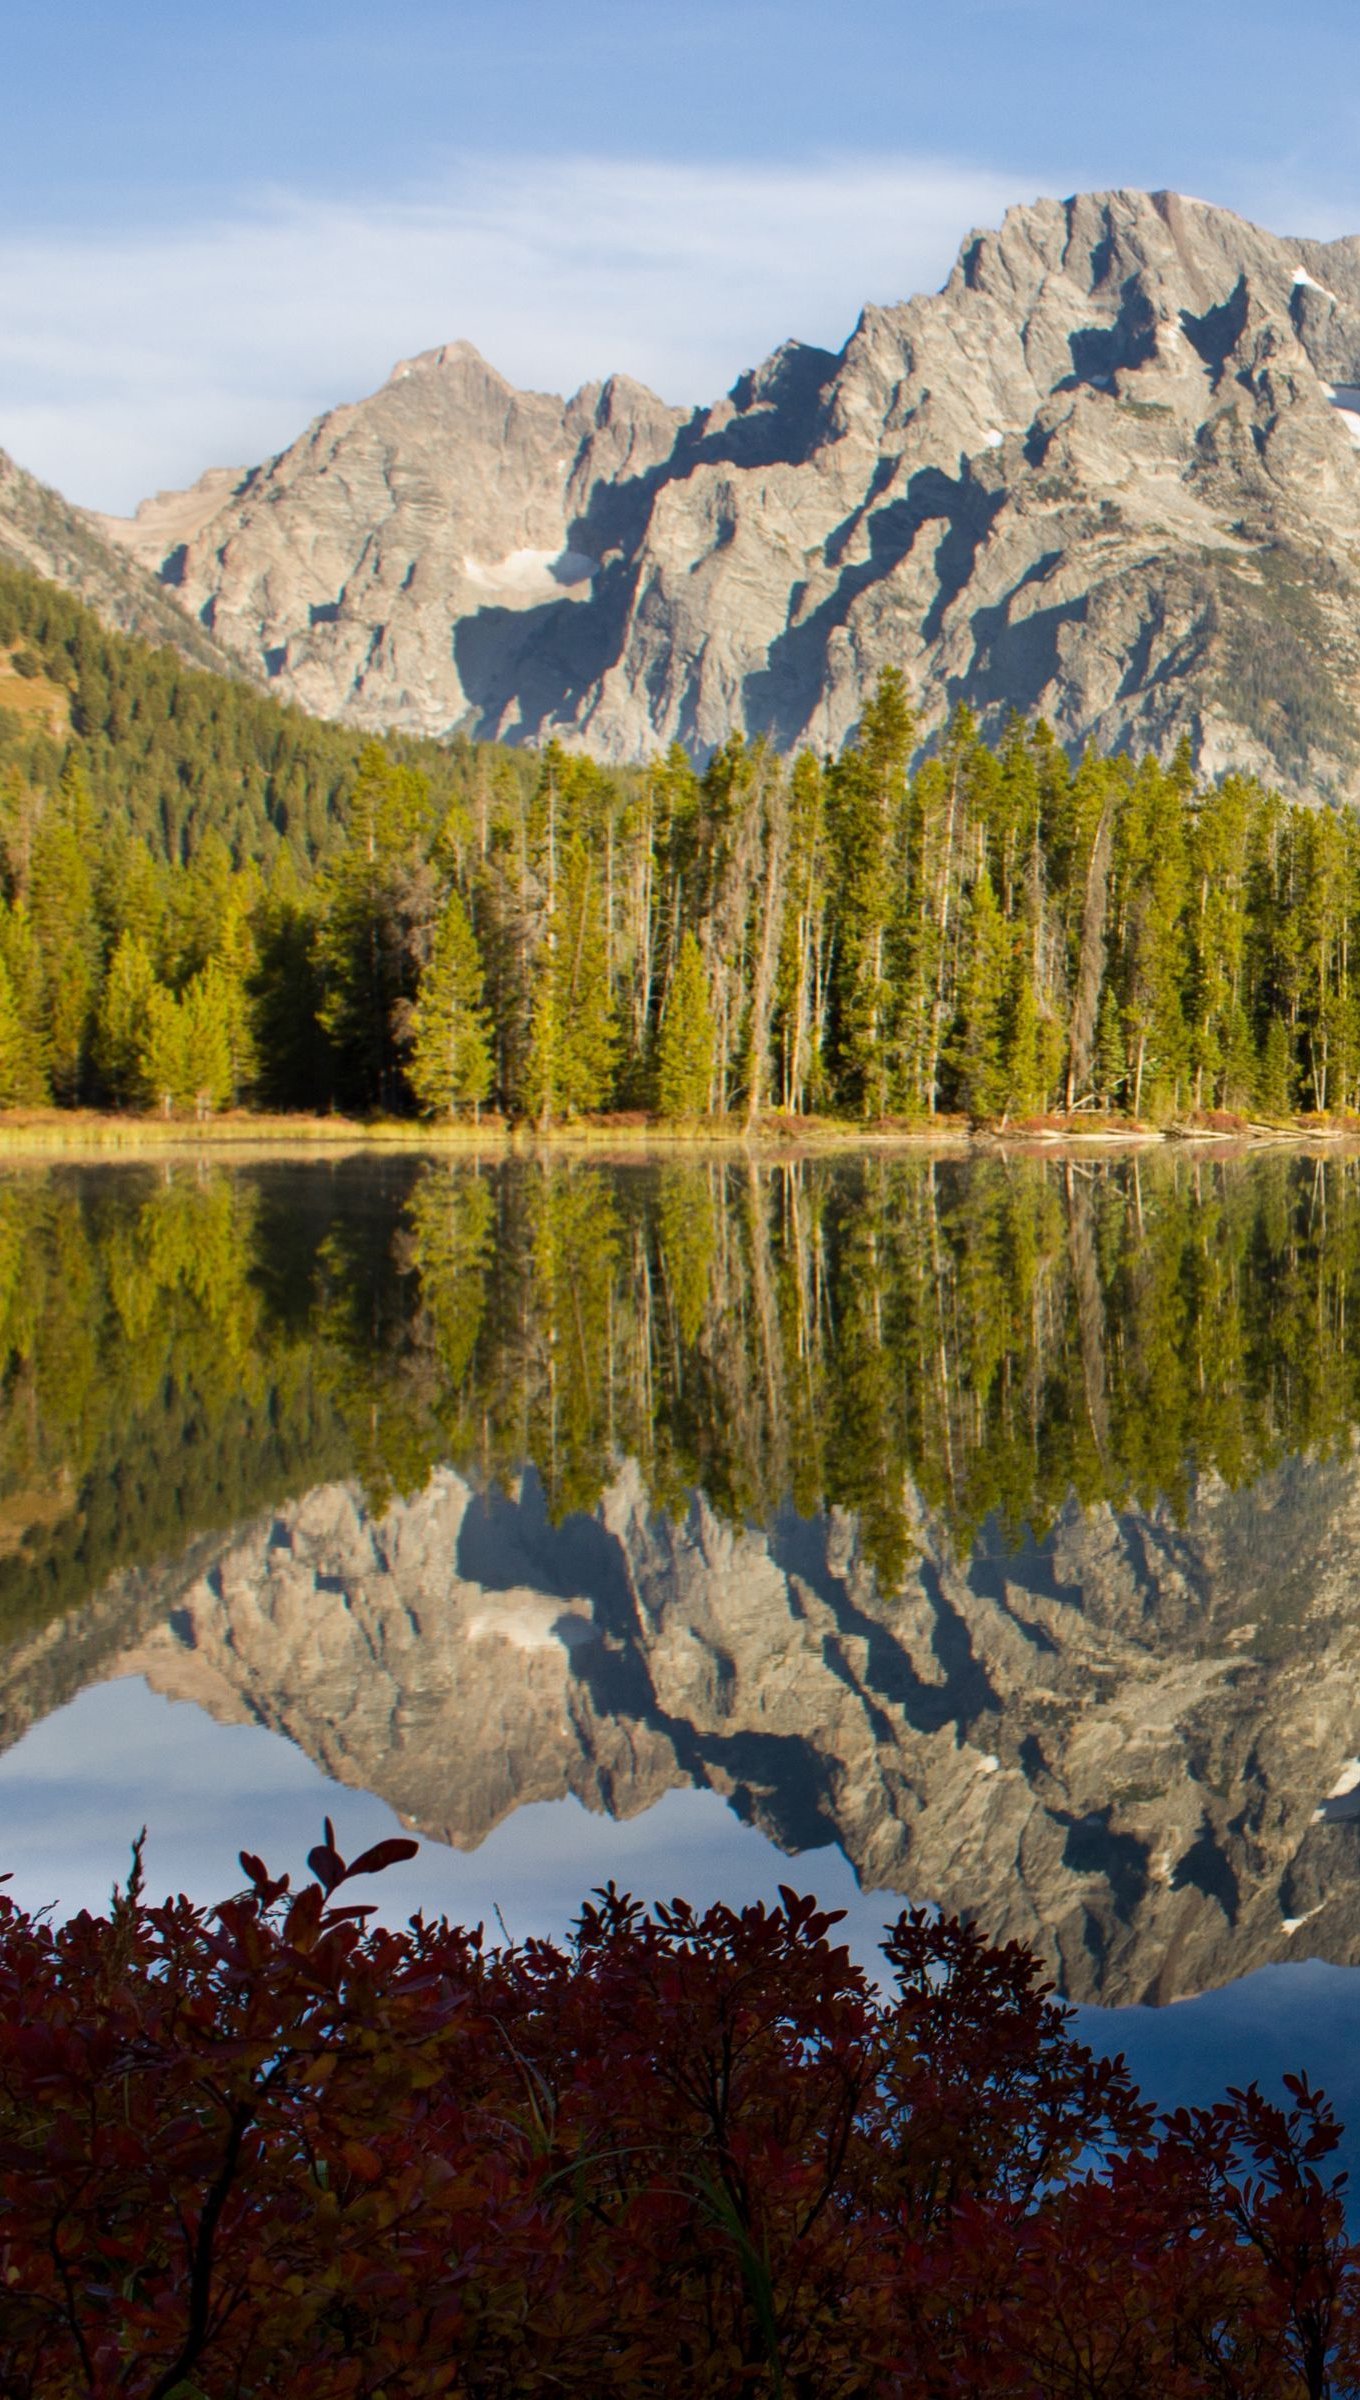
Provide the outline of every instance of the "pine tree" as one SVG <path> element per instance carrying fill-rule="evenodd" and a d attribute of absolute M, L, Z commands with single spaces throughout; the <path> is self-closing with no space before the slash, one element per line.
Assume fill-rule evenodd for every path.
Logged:
<path fill-rule="evenodd" d="M 1157 1112 L 1174 1103 L 1189 1068 L 1190 1045 L 1183 1011 L 1188 966 L 1184 918 L 1189 889 L 1186 812 L 1180 791 L 1153 759 L 1144 759 L 1135 778 L 1120 827 L 1118 872 L 1123 888 L 1124 943 L 1119 972 L 1125 1026 L 1128 1032 L 1132 1114 L 1138 1118 L 1149 1100 Z"/>
<path fill-rule="evenodd" d="M 398 1097 L 400 1026 L 416 995 L 418 963 L 434 901 L 434 879 L 424 854 L 432 829 L 429 787 L 422 775 L 393 763 L 377 743 L 369 743 L 362 757 L 345 849 L 325 880 L 316 949 L 323 990 L 320 1019 L 334 1046 L 341 1096 L 352 1106 L 390 1110 Z"/>
<path fill-rule="evenodd" d="M 14 1098 L 26 1106 L 40 1106 L 52 1099 L 47 1070 L 46 998 L 41 965 L 28 912 L 22 901 L 7 906 L 0 902 L 0 962 L 6 970 L 22 1033 L 22 1057 L 20 1083 Z"/>
<path fill-rule="evenodd" d="M 0 961 L 0 1108 L 9 1108 L 21 1103 L 25 1097 L 27 1066 L 23 1025 L 7 970 Z"/>
<path fill-rule="evenodd" d="M 210 962 L 217 967 L 222 983 L 221 999 L 227 1048 L 230 1102 L 236 1106 L 251 1093 L 259 1077 L 260 1065 L 256 1029 L 256 982 L 260 961 L 251 921 L 253 908 L 259 906 L 259 893 L 251 878 L 240 876 L 228 890 Z"/>
<path fill-rule="evenodd" d="M 892 1074 L 891 1019 L 893 994 L 889 978 L 889 956 L 900 878 L 895 872 L 895 855 L 902 837 L 906 803 L 906 773 L 915 737 L 915 724 L 901 672 L 885 668 L 853 742 L 831 774 L 829 820 L 835 874 L 838 945 L 836 979 L 838 1074 L 843 1100 L 865 1118 L 883 1114 L 888 1107 Z"/>
<path fill-rule="evenodd" d="M 603 1107 L 609 1099 L 616 1054 L 617 1035 L 597 877 L 584 841 L 577 835 L 568 843 L 558 881 L 557 898 L 537 962 L 525 1097 L 539 1124 Z"/>
<path fill-rule="evenodd" d="M 657 1049 L 656 1086 L 658 1111 L 665 1118 L 699 1117 L 709 1111 L 715 1060 L 715 1029 L 701 949 L 693 932 L 685 933 L 663 1018 Z"/>
<path fill-rule="evenodd" d="M 185 1102 L 190 1086 L 186 1046 L 186 1024 L 183 1006 L 173 993 L 157 982 L 150 992 L 137 1048 L 137 1080 L 147 1103 L 168 1117 Z"/>
<path fill-rule="evenodd" d="M 1007 1110 L 1022 1113 L 1044 1106 L 1051 1074 L 1044 1024 L 1037 1002 L 1028 954 L 1020 947 L 1013 961 L 1004 1046 L 1003 1104 Z"/>
<path fill-rule="evenodd" d="M 219 961 L 214 959 L 190 982 L 180 1004 L 183 1023 L 183 1080 L 179 1097 L 200 1116 L 223 1109 L 233 1098 L 234 1084 L 232 1041 L 236 999 L 231 980 Z"/>
<path fill-rule="evenodd" d="M 55 1097 L 60 1104 L 76 1105 L 82 1097 L 92 1020 L 93 976 L 79 947 L 72 943 L 47 964 L 44 977 L 47 1044 L 50 1077 Z"/>
<path fill-rule="evenodd" d="M 94 870 L 96 915 L 105 952 L 111 954 L 125 930 L 139 936 L 153 962 L 159 954 L 167 904 L 165 863 L 153 857 L 145 842 L 129 832 L 125 826 L 115 825 L 102 830 Z"/>
<path fill-rule="evenodd" d="M 825 1098 L 826 1013 L 828 993 L 826 780 L 820 760 L 810 751 L 798 755 L 790 779 L 788 890 L 776 985 L 776 1034 L 779 1104 L 786 1112 L 801 1113 L 809 1103 L 818 1107 Z"/>
<path fill-rule="evenodd" d="M 1127 1085 L 1127 1057 L 1123 1024 L 1116 994 L 1111 983 L 1107 980 L 1102 989 L 1097 1022 L 1095 1058 L 1095 1080 L 1097 1092 L 1106 1110 L 1119 1103 Z"/>
<path fill-rule="evenodd" d="M 476 1114 L 491 1089 L 492 1065 L 487 1013 L 482 1004 L 484 977 L 480 952 L 464 903 L 456 889 L 450 892 L 436 933 L 434 949 L 409 1020 L 411 1046 L 406 1073 L 418 1101 L 427 1113 L 450 1117 L 470 1106 Z"/>
<path fill-rule="evenodd" d="M 1294 1058 L 1288 1025 L 1279 1013 L 1271 1015 L 1261 1053 L 1257 1082 L 1258 1105 L 1267 1117 L 1286 1118 L 1296 1106 Z"/>
<path fill-rule="evenodd" d="M 80 1098 L 92 1021 L 98 941 L 91 882 L 78 826 L 88 823 L 88 794 L 81 775 L 73 771 L 64 779 L 57 801 L 45 811 L 34 832 L 28 875 L 28 908 L 41 974 L 45 1059 L 55 1098 L 69 1105 Z"/>
<path fill-rule="evenodd" d="M 325 1107 L 332 1098 L 334 1057 L 320 1018 L 323 996 L 317 948 L 316 893 L 302 886 L 290 844 L 280 847 L 254 927 L 258 961 L 250 980 L 251 1028 L 257 1051 L 255 1098 L 267 1106 L 317 1111 Z"/>
<path fill-rule="evenodd" d="M 106 1095 L 119 1105 L 135 1105 L 147 1097 L 142 1078 L 143 1046 L 156 979 L 146 946 L 138 934 L 128 931 L 122 934 L 111 958 L 99 1008 L 95 1039 L 96 1066 Z"/>
<path fill-rule="evenodd" d="M 528 1051 L 524 1077 L 524 1096 L 528 1113 L 543 1130 L 549 1127 L 559 1104 L 560 1085 L 557 994 L 556 979 L 549 962 L 540 974 L 534 990 Z"/>
<path fill-rule="evenodd" d="M 986 871 L 974 883 L 968 906 L 967 961 L 959 996 L 959 1023 L 949 1057 L 957 1077 L 959 1103 L 974 1119 L 996 1116 L 1005 1103 L 1009 1078 L 1004 1050 L 1007 1006 L 1013 972 L 1010 937 Z"/>

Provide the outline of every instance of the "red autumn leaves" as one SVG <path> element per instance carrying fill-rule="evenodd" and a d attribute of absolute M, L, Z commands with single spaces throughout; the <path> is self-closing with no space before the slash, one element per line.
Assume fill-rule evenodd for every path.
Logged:
<path fill-rule="evenodd" d="M 0 2391 L 6 2400 L 262 2400 L 397 2400 L 780 2395 L 780 2399 L 1249 2400 L 1360 2389 L 1358 2280 L 1328 2162 L 1338 2134 L 1324 2101 L 1297 2081 L 1284 2111 L 1251 2091 L 1158 2121 L 1122 2071 L 1076 2044 L 1026 1952 L 989 1946 L 967 1925 L 904 1914 L 886 1944 L 897 1991 L 878 1995 L 833 1938 L 835 1920 L 786 1890 L 779 1909 L 643 1909 L 610 1889 L 584 1909 L 572 1945 L 485 1950 L 478 1935 L 421 1921 L 394 1933 L 333 1894 L 414 1848 L 388 1841 L 347 1868 L 329 1825 L 298 1894 L 247 1855 L 248 1890 L 216 1910 L 144 1906 L 137 1878 L 107 1916 L 51 1927 L 0 1901 Z"/>

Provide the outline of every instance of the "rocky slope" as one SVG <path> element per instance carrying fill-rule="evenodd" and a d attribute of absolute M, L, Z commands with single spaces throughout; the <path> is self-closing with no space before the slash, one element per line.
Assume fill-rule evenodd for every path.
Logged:
<path fill-rule="evenodd" d="M 626 760 L 677 737 L 701 753 L 734 728 L 837 747 L 881 664 L 904 665 L 929 728 L 965 698 L 994 726 L 1010 707 L 1046 713 L 1065 740 L 1171 751 L 1188 736 L 1204 769 L 1253 768 L 1297 791 L 1360 796 L 1360 241 L 1282 241 L 1219 209 L 1171 195 L 1113 192 L 1012 210 L 999 231 L 970 235 L 942 292 L 866 312 L 838 355 L 790 342 L 713 408 L 685 417 L 622 380 L 559 401 L 514 391 L 462 343 L 404 363 L 376 396 L 322 417 L 289 451 L 242 476 L 219 475 L 108 527 L 232 653 L 310 707 L 365 723 L 540 740 L 554 731 Z"/>
<path fill-rule="evenodd" d="M 372 1789 L 433 1837 L 471 1847 L 518 1804 L 574 1793 L 590 1807 L 632 1814 L 685 1781 L 713 1786 L 790 1852 L 839 1841 L 868 1887 L 939 1900 L 1038 1946 L 1077 1999 L 1170 1999 L 1296 1954 L 1360 1962 L 1360 1622 L 1353 1599 L 1360 1546 L 1360 1457 L 1284 1467 L 1249 1495 L 1202 1487 L 1181 1528 L 1162 1516 L 1070 1511 L 1050 1544 L 1015 1557 L 987 1545 L 965 1560 L 923 1519 L 918 1561 L 899 1596 L 881 1595 L 845 1520 L 784 1518 L 767 1533 L 723 1527 L 699 1501 L 682 1524 L 652 1514 L 634 1470 L 622 1472 L 594 1516 L 549 1526 L 532 1484 L 514 1498 L 479 1498 L 450 1470 L 376 1522 L 347 1486 L 329 1486 L 182 1563 L 164 1578 L 122 1578 L 99 1605 L 0 1664 L 0 1721 L 10 1737 L 94 1675 L 144 1672 L 160 1690 L 287 1733 L 337 1778 Z"/>
<path fill-rule="evenodd" d="M 671 455 L 684 416 L 623 377 L 584 390 L 568 401 L 513 390 L 468 344 L 456 343 L 398 365 L 377 395 L 324 416 L 282 457 L 242 475 L 215 471 L 185 494 L 160 493 L 129 523 L 100 519 L 225 646 L 315 712 L 439 735 L 470 718 L 490 720 L 471 695 L 488 680 L 522 689 L 521 731 L 556 707 L 559 688 L 589 672 L 602 558 L 615 562 L 632 523 L 631 496 Z"/>
<path fill-rule="evenodd" d="M 93 517 L 70 504 L 0 451 L 0 556 L 70 590 L 113 628 L 155 644 L 174 648 L 194 666 L 239 675 L 249 663 L 222 650 L 202 627 L 175 605 L 160 579 L 127 554 L 126 546 L 110 540 Z"/>

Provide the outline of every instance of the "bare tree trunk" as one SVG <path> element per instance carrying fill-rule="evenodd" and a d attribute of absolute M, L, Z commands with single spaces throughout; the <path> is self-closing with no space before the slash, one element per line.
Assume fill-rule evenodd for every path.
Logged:
<path fill-rule="evenodd" d="M 1098 823 L 1087 872 L 1076 985 L 1071 1016 L 1065 1105 L 1069 1113 L 1089 1086 L 1092 1074 L 1099 998 L 1105 963 L 1105 932 L 1108 909 L 1108 873 L 1113 836 L 1114 814 L 1111 796 L 1106 797 Z"/>
<path fill-rule="evenodd" d="M 925 1092 L 928 1114 L 935 1115 L 938 1108 L 939 1063 L 943 1036 L 945 1002 L 949 986 L 948 947 L 959 773 L 957 760 L 949 777 L 947 810 L 937 920 L 938 954 L 936 964 L 935 990 L 930 1018 L 929 1047 L 926 1065 Z"/>
<path fill-rule="evenodd" d="M 788 818 L 783 774 L 777 761 L 770 760 L 765 783 L 763 815 L 766 851 L 766 869 L 761 907 L 761 923 L 750 1012 L 750 1057 L 746 1117 L 747 1131 L 752 1130 L 758 1118 L 766 1090 L 768 1068 L 767 1055 L 775 967 L 783 916 L 783 881 Z"/>

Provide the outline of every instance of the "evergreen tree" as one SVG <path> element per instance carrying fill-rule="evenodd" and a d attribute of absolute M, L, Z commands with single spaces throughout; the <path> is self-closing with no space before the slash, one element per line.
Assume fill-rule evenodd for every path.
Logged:
<path fill-rule="evenodd" d="M 323 992 L 317 946 L 315 894 L 301 885 L 290 845 L 281 845 L 253 930 L 258 959 L 250 980 L 251 1026 L 256 1052 L 256 1097 L 267 1106 L 315 1111 L 325 1108 L 332 1099 L 334 1056 L 321 1021 Z"/>
<path fill-rule="evenodd" d="M 411 1046 L 406 1073 L 418 1101 L 427 1113 L 450 1117 L 470 1106 L 476 1114 L 491 1088 L 492 1063 L 486 1012 L 482 1004 L 484 977 L 479 947 L 462 899 L 456 889 L 450 891 L 436 932 L 434 949 L 409 1020 Z"/>
<path fill-rule="evenodd" d="M 148 1104 L 168 1118 L 185 1103 L 190 1089 L 184 1008 L 174 994 L 157 982 L 150 991 L 137 1046 L 137 1083 Z"/>
<path fill-rule="evenodd" d="M 28 1074 L 23 1025 L 7 970 L 0 960 L 0 1108 L 11 1108 L 25 1099 Z"/>
<path fill-rule="evenodd" d="M 790 779 L 788 894 L 777 974 L 775 1028 L 778 1064 L 777 1086 L 781 1108 L 792 1114 L 823 1105 L 826 1097 L 826 1023 L 829 985 L 827 824 L 826 779 L 820 759 L 805 751 L 796 758 Z"/>
<path fill-rule="evenodd" d="M 120 1106 L 136 1105 L 147 1097 L 142 1077 L 144 1045 L 156 977 L 144 941 L 133 931 L 123 932 L 111 959 L 101 998 L 95 1040 L 96 1064 L 105 1095 Z"/>
<path fill-rule="evenodd" d="M 1274 1013 L 1269 1020 L 1262 1050 L 1257 1081 L 1258 1106 L 1267 1117 L 1286 1118 L 1296 1106 L 1294 1058 L 1288 1025 L 1280 1015 Z"/>
<path fill-rule="evenodd" d="M 22 1059 L 19 1085 L 14 1099 L 26 1106 L 39 1106 L 50 1101 L 52 1095 L 47 1073 L 47 1022 L 46 999 L 42 970 L 28 912 L 22 901 L 7 906 L 0 902 L 0 961 L 6 972 L 22 1035 Z"/>
<path fill-rule="evenodd" d="M 228 1106 L 234 1095 L 233 1034 L 236 1022 L 237 996 L 230 977 L 219 961 L 214 958 L 192 979 L 180 1003 L 183 1032 L 182 1081 L 178 1098 L 202 1116 Z"/>
<path fill-rule="evenodd" d="M 1023 948 L 1018 948 L 1013 961 L 1003 1051 L 1003 1102 L 1006 1110 L 1022 1114 L 1043 1107 L 1056 1069 L 1048 1028 L 1039 1013 L 1029 959 Z"/>
<path fill-rule="evenodd" d="M 54 804 L 43 812 L 34 831 L 27 880 L 27 901 L 41 977 L 45 1063 L 57 1101 L 72 1104 L 80 1099 L 92 1022 L 98 942 L 86 848 L 90 835 L 88 790 L 78 770 L 68 770 Z"/>
<path fill-rule="evenodd" d="M 692 931 L 684 934 L 657 1044 L 656 1091 L 659 1113 L 666 1118 L 698 1117 L 709 1113 L 715 1060 L 715 1028 L 701 949 Z"/>
<path fill-rule="evenodd" d="M 830 823 L 837 894 L 838 935 L 836 997 L 838 1068 L 845 1100 L 862 1116 L 882 1115 L 887 1109 L 893 1068 L 889 960 L 899 876 L 895 872 L 895 837 L 903 824 L 907 769 L 915 737 L 915 725 L 901 672 L 885 668 L 853 742 L 831 774 Z"/>
<path fill-rule="evenodd" d="M 1005 1053 L 1006 1016 L 1013 972 L 1010 940 L 988 874 L 984 871 L 973 886 L 968 908 L 967 961 L 960 993 L 959 1020 L 951 1050 L 960 1106 L 975 1119 L 998 1115 L 1006 1102 L 1010 1080 Z"/>
<path fill-rule="evenodd" d="M 554 908 L 537 967 L 527 1086 L 529 1107 L 540 1124 L 602 1108 L 608 1101 L 616 1056 L 617 1034 L 598 882 L 585 842 L 577 835 L 566 846 Z"/>
<path fill-rule="evenodd" d="M 423 852 L 432 831 L 429 785 L 416 771 L 394 765 L 377 743 L 369 743 L 362 757 L 345 849 L 323 882 L 316 951 L 322 986 L 321 1023 L 332 1040 L 341 1095 L 351 1107 L 391 1110 L 398 1099 L 401 1028 L 416 994 L 420 953 L 434 909 L 435 882 Z"/>
<path fill-rule="evenodd" d="M 1123 1026 L 1117 997 L 1112 984 L 1107 981 L 1102 989 L 1097 1022 L 1095 1061 L 1095 1087 L 1102 1104 L 1107 1110 L 1123 1103 L 1127 1082 L 1127 1056 Z"/>
<path fill-rule="evenodd" d="M 1183 1006 L 1187 963 L 1184 915 L 1188 896 L 1187 822 L 1183 799 L 1174 781 L 1150 758 L 1139 767 L 1120 826 L 1117 871 L 1122 887 L 1123 941 L 1119 972 L 1129 1048 L 1131 1113 L 1138 1118 L 1149 1101 L 1158 1113 L 1175 1104 L 1189 1071 L 1189 1044 Z"/>
<path fill-rule="evenodd" d="M 256 983 L 261 961 L 251 922 L 253 910 L 259 906 L 259 896 L 250 879 L 240 876 L 228 889 L 209 962 L 216 970 L 221 982 L 220 1000 L 227 1051 L 230 1102 L 236 1106 L 250 1094 L 259 1079 L 260 1063 L 255 1027 L 256 1009 Z"/>
<path fill-rule="evenodd" d="M 524 1095 L 528 1112 L 541 1129 L 548 1130 L 559 1105 L 561 1087 L 557 985 L 555 974 L 550 970 L 540 973 L 534 992 L 528 1053 L 524 1081 Z"/>

